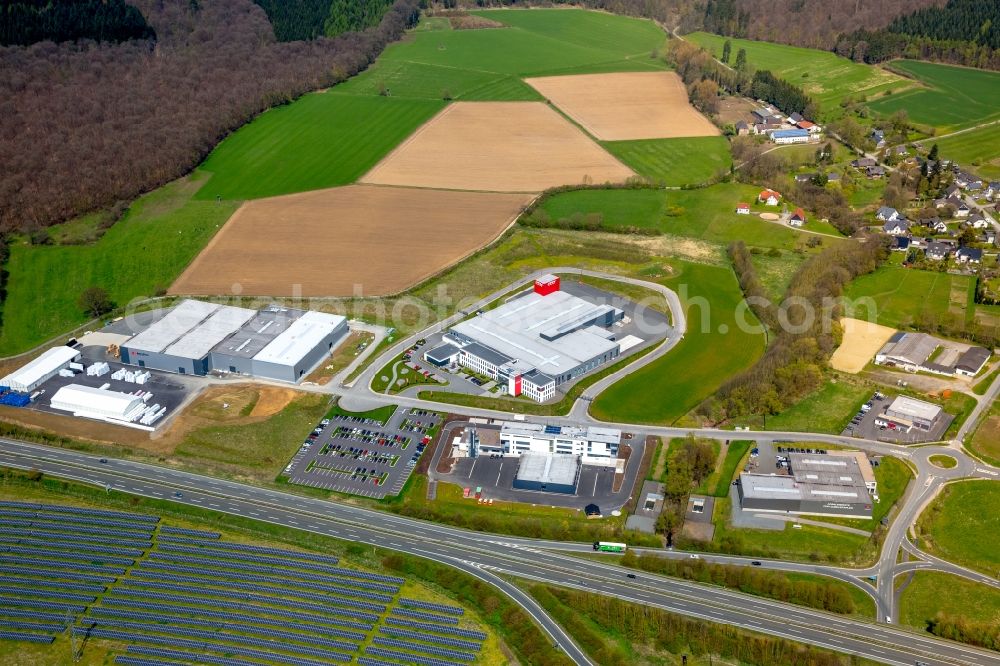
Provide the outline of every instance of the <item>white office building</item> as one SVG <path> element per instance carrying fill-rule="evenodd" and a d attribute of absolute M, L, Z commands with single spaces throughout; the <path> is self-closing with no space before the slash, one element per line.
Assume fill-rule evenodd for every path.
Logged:
<path fill-rule="evenodd" d="M 582 464 L 612 466 L 616 464 L 621 436 L 621 430 L 593 426 L 589 427 L 551 426 L 533 423 L 511 421 L 502 423 L 498 440 L 480 443 L 480 453 L 500 453 L 506 456 L 518 457 L 526 453 L 552 455 L 565 455 L 580 456 Z"/>

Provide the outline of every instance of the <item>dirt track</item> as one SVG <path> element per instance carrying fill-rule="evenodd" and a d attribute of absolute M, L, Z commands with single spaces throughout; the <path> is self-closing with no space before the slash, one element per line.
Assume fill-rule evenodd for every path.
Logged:
<path fill-rule="evenodd" d="M 259 296 L 322 296 L 381 295 L 399 292 L 451 265 L 496 238 L 533 197 L 525 194 L 480 193 L 356 185 L 246 202 L 170 288 L 172 294 L 199 295 L 241 294 Z"/>
<path fill-rule="evenodd" d="M 419 187 L 506 192 L 538 192 L 553 186 L 585 183 L 620 182 L 635 174 L 556 112 L 542 102 L 457 102 L 447 107 L 385 158 L 360 180 L 365 183 Z"/>
<path fill-rule="evenodd" d="M 896 331 L 892 328 L 861 320 L 849 318 L 842 318 L 840 322 L 843 329 L 843 340 L 841 344 L 831 357 L 830 364 L 834 369 L 855 374 L 860 372 Z"/>
<path fill-rule="evenodd" d="M 719 135 L 719 129 L 690 104 L 683 83 L 675 72 L 628 72 L 624 73 L 594 74 L 534 78 L 525 79 L 528 83 L 598 139 L 606 141 L 711 136 Z"/>

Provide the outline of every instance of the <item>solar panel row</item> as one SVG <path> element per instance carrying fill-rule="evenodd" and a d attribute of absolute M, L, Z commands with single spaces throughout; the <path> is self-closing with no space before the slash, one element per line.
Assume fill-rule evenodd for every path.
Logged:
<path fill-rule="evenodd" d="M 390 636 L 410 639 L 427 642 L 470 650 L 477 651 L 481 648 L 481 642 L 476 642 L 444 637 L 426 633 L 388 627 L 384 627 L 380 629 L 380 633 Z"/>
<path fill-rule="evenodd" d="M 135 558 L 139 557 L 143 554 L 144 550 L 92 543 L 64 542 L 55 542 L 51 539 L 22 536 L 14 536 L 0 535 L 0 546 L 13 546 L 17 545 L 34 548 L 46 548 L 56 550 L 71 550 L 75 552 L 96 553 L 124 556 Z"/>
<path fill-rule="evenodd" d="M 157 571 L 147 571 L 139 569 L 132 572 L 132 577 L 147 580 L 170 581 L 181 583 L 195 583 L 203 585 L 209 584 L 223 586 L 227 589 L 275 593 L 281 595 L 311 598 L 320 598 L 335 602 L 340 600 L 334 596 L 316 592 L 316 588 L 309 590 L 290 589 L 287 585 L 283 586 L 277 586 L 258 583 L 206 580 L 192 576 L 171 574 Z M 325 592 L 331 592 L 335 595 L 351 597 L 384 603 L 390 603 L 394 597 L 386 595 L 329 584 L 325 584 L 321 589 Z"/>
<path fill-rule="evenodd" d="M 395 662 L 389 662 L 362 656 L 357 659 L 359 666 L 399 666 L 399 664 Z"/>
<path fill-rule="evenodd" d="M 214 549 L 265 554 L 280 555 L 285 557 L 332 564 L 336 564 L 340 561 L 337 557 L 287 550 L 276 548 L 244 544 L 217 542 L 209 546 Z M 160 536 L 160 542 L 194 545 L 204 542 L 193 539 L 171 536 Z"/>
<path fill-rule="evenodd" d="M 60 622 L 64 622 L 65 618 L 65 613 L 51 612 L 45 612 L 33 609 L 29 610 L 5 608 L 0 608 L 0 618 L 24 618 L 39 621 Z"/>
<path fill-rule="evenodd" d="M 63 613 L 68 611 L 72 613 L 82 613 L 86 607 L 74 604 L 40 600 L 41 599 L 24 599 L 8 596 L 0 596 L 0 607 L 29 608 L 36 609 L 57 610 Z"/>
<path fill-rule="evenodd" d="M 184 661 L 208 664 L 220 666 L 251 666 L 251 663 L 243 660 L 203 654 L 196 654 L 173 650 L 143 646 L 129 646 L 127 649 L 128 653 L 175 659 Z"/>
<path fill-rule="evenodd" d="M 114 591 L 155 589 L 173 591 L 212 599 L 216 598 L 255 601 L 267 604 L 271 604 L 281 607 L 290 605 L 289 600 L 283 597 L 228 589 L 212 589 L 199 586 L 141 580 L 131 580 L 115 586 Z M 294 606 L 321 612 L 327 611 L 333 604 L 384 613 L 386 605 L 353 599 L 326 597 L 324 603 L 317 603 L 306 601 L 295 601 Z M 285 596 L 294 596 L 301 599 L 303 595 L 291 595 L 285 592 Z M 315 595 L 315 598 L 323 598 L 322 595 Z"/>
<path fill-rule="evenodd" d="M 96 596 L 68 593 L 62 593 L 56 590 L 47 590 L 27 589 L 16 586 L 4 585 L 0 585 L 0 594 L 14 595 L 31 599 L 43 599 L 50 602 L 75 602 L 79 604 L 87 604 L 92 603 L 96 600 Z"/>
<path fill-rule="evenodd" d="M 53 642 L 55 636 L 49 635 L 44 635 L 18 631 L 0 631 L 0 639 L 5 640 L 39 643 L 48 644 Z"/>
<path fill-rule="evenodd" d="M 91 516 L 104 516 L 110 518 L 126 518 L 144 522 L 159 523 L 160 516 L 127 512 L 121 512 L 59 505 L 12 501 L 0 501 L 0 507 L 9 508 L 15 507 L 39 510 L 43 509 L 51 512 L 73 514 L 81 514 Z"/>
<path fill-rule="evenodd" d="M 392 609 L 391 614 L 397 616 L 411 618 L 435 623 L 457 625 L 458 623 L 458 618 L 445 616 L 397 607 Z"/>
<path fill-rule="evenodd" d="M 455 627 L 419 623 L 411 620 L 394 617 L 390 615 L 386 619 L 387 623 L 391 625 L 402 626 L 415 630 L 419 630 L 439 633 L 448 635 L 471 638 L 481 641 L 485 640 L 487 636 L 483 632 Z"/>
<path fill-rule="evenodd" d="M 182 535 L 199 538 L 213 540 L 219 539 L 221 535 L 217 532 L 213 532 L 166 526 L 161 526 L 160 531 L 160 535 Z"/>
<path fill-rule="evenodd" d="M 123 666 L 185 666 L 176 662 L 171 662 L 154 659 L 150 659 L 137 657 L 133 657 L 118 655 L 115 659 L 115 664 Z"/>
<path fill-rule="evenodd" d="M 112 556 L 101 553 L 79 553 L 67 552 L 38 547 L 17 545 L 0 545 L 0 552 L 9 555 L 17 555 L 40 556 L 73 561 L 98 562 L 118 565 L 127 567 L 134 565 L 134 559 Z"/>
<path fill-rule="evenodd" d="M 152 531 L 129 531 L 112 528 L 105 528 L 87 525 L 64 524 L 60 522 L 5 520 L 3 525 L 9 528 L 18 527 L 23 529 L 36 528 L 53 531 L 87 534 L 97 534 L 107 536 L 119 537 L 127 539 L 134 539 L 150 535 Z"/>
<path fill-rule="evenodd" d="M 121 567 L 103 566 L 90 563 L 72 562 L 51 559 L 12 555 L 13 554 L 0 554 L 0 566 L 8 565 L 29 564 L 36 566 L 54 568 L 63 568 L 70 570 L 98 572 L 111 575 L 124 575 L 125 569 Z"/>
<path fill-rule="evenodd" d="M 270 627 L 284 621 L 277 619 L 268 620 L 253 616 L 228 613 L 211 613 L 203 611 L 197 614 L 201 617 L 215 618 L 215 621 L 204 621 L 198 618 L 166 613 L 152 613 L 147 610 L 142 611 L 100 607 L 92 607 L 87 615 L 99 618 L 115 618 L 138 621 L 200 626 L 209 628 L 239 630 L 249 624 L 255 625 L 254 632 L 278 634 L 279 630 Z M 365 634 L 354 631 L 347 631 L 311 624 L 281 624 L 287 629 L 293 629 L 300 633 L 308 632 L 358 641 L 365 639 Z M 233 616 L 220 618 L 216 615 Z"/>
<path fill-rule="evenodd" d="M 25 577 L 9 575 L 5 575 L 1 579 L 5 585 L 12 585 L 31 586 L 45 588 L 52 588 L 77 592 L 83 592 L 97 594 L 101 594 L 106 590 L 106 586 L 102 585 L 77 583 L 71 583 L 64 581 L 58 581 L 29 577 Z"/>
<path fill-rule="evenodd" d="M 374 644 L 388 647 L 401 649 L 414 652 L 455 659 L 460 661 L 471 662 L 475 660 L 476 655 L 471 653 L 432 647 L 427 645 L 380 636 L 376 636 L 373 640 Z"/>
<path fill-rule="evenodd" d="M 0 520 L 40 521 L 99 526 L 113 527 L 138 532 L 151 533 L 154 528 L 153 524 L 122 518 L 109 518 L 78 514 L 69 514 L 38 510 L 0 509 Z"/>
<path fill-rule="evenodd" d="M 427 658 L 407 653 L 375 647 L 369 647 L 364 651 L 368 654 L 395 659 L 401 661 L 405 664 L 423 666 L 460 666 L 459 662 L 455 662 L 431 658 Z"/>
<path fill-rule="evenodd" d="M 83 583 L 100 584 L 109 584 L 115 582 L 118 578 L 107 576 L 101 576 L 84 574 L 70 570 L 48 570 L 31 567 L 9 566 L 0 566 L 0 573 L 11 576 L 22 576 L 42 579 L 65 580 L 71 580 Z"/>
<path fill-rule="evenodd" d="M 268 571 L 278 572 L 274 574 L 248 573 L 240 571 L 222 570 L 209 566 L 161 562 L 147 559 L 141 565 L 144 570 L 157 570 L 189 573 L 214 579 L 230 579 L 243 581 L 289 583 L 302 586 L 306 583 L 312 582 L 345 584 L 360 588 L 392 593 L 396 593 L 400 587 L 396 584 L 388 584 L 352 579 L 335 575 L 316 574 L 297 571 L 284 571 L 276 567 L 267 567 Z"/>
<path fill-rule="evenodd" d="M 18 536 L 49 539 L 56 539 L 66 542 L 93 543 L 107 543 L 107 537 L 102 534 L 72 534 L 59 531 L 45 530 L 32 528 L 26 529 L 0 527 L 0 535 L 9 536 Z M 143 549 L 149 549 L 153 543 L 147 539 L 127 539 L 119 537 L 114 540 L 117 546 Z"/>
<path fill-rule="evenodd" d="M 212 604 L 213 608 L 227 608 L 258 616 L 272 616 L 293 621 L 304 621 L 316 623 L 328 623 L 368 631 L 378 620 L 378 616 L 357 611 L 339 612 L 333 610 L 321 615 L 261 606 L 256 604 L 244 603 L 234 603 L 217 601 Z M 187 606 L 191 598 L 184 596 L 151 593 L 130 595 L 126 593 L 125 597 L 134 596 L 138 598 L 125 598 L 105 597 L 101 600 L 103 606 L 123 608 L 136 608 L 171 613 L 182 613 L 208 617 L 219 617 L 230 612 Z M 144 596 L 172 603 L 154 603 L 143 599 Z M 357 621 L 339 619 L 339 617 L 347 617 Z M 368 623 L 363 625 L 360 621 Z"/>
<path fill-rule="evenodd" d="M 31 622 L 20 620 L 9 620 L 0 618 L 0 631 L 22 630 L 40 633 L 60 633 L 65 629 L 65 625 L 51 622 L 47 623 L 43 622 Z"/>
<path fill-rule="evenodd" d="M 399 602 L 402 606 L 407 607 L 435 611 L 442 613 L 454 615 L 464 615 L 464 609 L 460 607 L 446 605 L 407 598 L 400 598 Z"/>
<path fill-rule="evenodd" d="M 215 630 L 133 622 L 115 619 L 86 617 L 82 622 L 84 627 L 110 628 L 203 639 L 240 645 L 247 645 L 295 653 L 310 654 L 324 657 L 329 650 L 342 650 L 355 651 L 358 647 L 356 643 L 294 635 L 301 642 L 309 641 L 312 645 L 306 645 L 276 640 L 272 638 L 260 638 L 246 634 L 255 632 L 251 627 L 239 627 L 245 634 L 235 634 L 225 633 Z"/>

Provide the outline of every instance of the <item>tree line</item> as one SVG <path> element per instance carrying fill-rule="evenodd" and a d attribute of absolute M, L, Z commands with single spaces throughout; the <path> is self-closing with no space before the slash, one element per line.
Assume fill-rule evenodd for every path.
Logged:
<path fill-rule="evenodd" d="M 252 0 L 264 9 L 274 30 L 275 37 L 281 42 L 313 39 L 319 37 L 334 37 L 349 31 L 360 31 L 377 25 L 384 14 L 392 4 L 392 0 Z"/>
<path fill-rule="evenodd" d="M 678 560 L 645 553 L 638 555 L 629 549 L 622 558 L 621 565 L 654 573 L 721 586 L 751 594 L 842 614 L 853 614 L 857 609 L 852 597 L 843 587 L 834 581 L 821 582 L 798 580 L 793 582 L 784 572 L 755 569 L 749 567 L 710 563 L 703 560 Z"/>
<path fill-rule="evenodd" d="M 641 657 L 650 650 L 674 655 L 689 654 L 699 657 L 714 655 L 743 664 L 758 666 L 847 666 L 857 663 L 854 657 L 821 650 L 783 639 L 750 632 L 729 625 L 685 617 L 650 606 L 637 604 L 589 592 L 563 589 L 549 585 L 533 585 L 530 592 L 542 606 L 565 626 L 591 657 L 604 666 L 633 666 L 638 658 L 643 663 L 652 663 L 651 659 Z M 608 640 L 608 636 L 620 636 L 637 648 L 630 653 Z"/>
<path fill-rule="evenodd" d="M 0 231 L 27 232 L 132 198 L 190 172 L 221 139 L 268 108 L 290 102 L 308 91 L 335 84 L 366 68 L 388 43 L 399 38 L 418 17 L 418 0 L 396 0 L 377 27 L 336 37 L 285 43 L 277 42 L 263 10 L 249 0 L 135 0 L 158 37 L 156 41 L 130 40 L 117 44 L 86 41 L 0 47 L 0 111 L 5 130 L 0 136 Z"/>
<path fill-rule="evenodd" d="M 45 40 L 60 42 L 87 39 L 102 42 L 120 42 L 135 39 L 150 39 L 155 37 L 155 33 L 137 8 L 120 0 L 62 0 L 56 3 L 49 0 L 0 0 L 0 45 L 28 45 Z"/>
<path fill-rule="evenodd" d="M 690 436 L 678 442 L 672 442 L 667 451 L 667 460 L 664 475 L 662 479 L 664 499 L 662 509 L 657 519 L 656 530 L 666 538 L 668 546 L 673 546 L 675 536 L 683 527 L 690 494 L 694 488 L 701 484 L 714 470 L 716 454 L 710 442 Z"/>
<path fill-rule="evenodd" d="M 1000 650 L 1000 625 L 994 622 L 977 622 L 961 616 L 954 616 L 940 611 L 927 624 L 928 631 L 937 636 L 948 639 L 993 650 Z"/>

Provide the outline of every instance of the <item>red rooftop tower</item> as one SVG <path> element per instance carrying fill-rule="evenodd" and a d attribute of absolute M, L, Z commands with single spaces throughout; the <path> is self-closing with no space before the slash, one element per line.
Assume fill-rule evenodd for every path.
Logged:
<path fill-rule="evenodd" d="M 560 279 L 558 276 L 551 274 L 547 274 L 535 280 L 534 285 L 534 289 L 535 293 L 544 296 L 560 291 Z"/>

